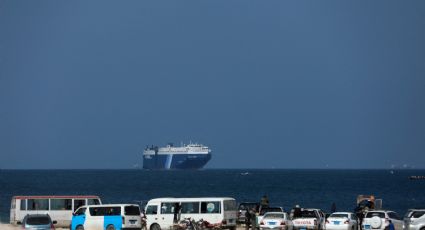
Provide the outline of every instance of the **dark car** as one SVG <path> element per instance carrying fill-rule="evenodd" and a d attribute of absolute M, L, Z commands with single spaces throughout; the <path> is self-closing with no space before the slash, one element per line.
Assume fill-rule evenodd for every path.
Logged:
<path fill-rule="evenodd" d="M 56 221 L 52 221 L 49 215 L 47 214 L 34 214 L 32 215 L 26 215 L 21 223 L 18 222 L 18 224 L 22 224 L 23 229 L 28 229 L 47 230 L 53 230 L 55 229 L 54 224 L 56 224 Z"/>
<path fill-rule="evenodd" d="M 255 209 L 256 213 L 258 210 L 259 206 L 259 202 L 240 202 L 238 210 L 239 210 L 238 214 L 237 223 L 245 223 L 245 214 L 247 209 L 250 210 Z"/>

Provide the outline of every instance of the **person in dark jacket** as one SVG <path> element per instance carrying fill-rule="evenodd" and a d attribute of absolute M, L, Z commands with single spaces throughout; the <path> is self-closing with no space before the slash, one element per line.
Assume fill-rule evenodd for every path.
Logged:
<path fill-rule="evenodd" d="M 176 202 L 174 205 L 174 213 L 173 211 L 174 215 L 173 222 L 175 223 L 179 223 L 178 222 L 180 218 L 179 217 L 180 208 L 181 208 L 180 204 Z"/>
<path fill-rule="evenodd" d="M 336 211 L 336 205 L 334 201 L 331 206 L 331 213 L 337 212 Z"/>
<path fill-rule="evenodd" d="M 269 205 L 269 201 L 267 196 L 265 194 L 261 199 L 260 205 L 261 203 L 262 208 L 270 206 Z"/>
<path fill-rule="evenodd" d="M 251 224 L 251 220 L 252 216 L 250 211 L 247 207 L 246 209 L 245 214 L 245 229 L 248 230 L 249 230 Z"/>

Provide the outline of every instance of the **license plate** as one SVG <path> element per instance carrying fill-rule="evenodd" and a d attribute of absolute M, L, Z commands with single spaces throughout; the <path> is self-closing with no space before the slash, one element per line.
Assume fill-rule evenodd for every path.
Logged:
<path fill-rule="evenodd" d="M 334 221 L 335 226 L 336 225 L 339 225 L 340 223 L 340 221 Z"/>
<path fill-rule="evenodd" d="M 136 220 L 129 220 L 130 224 L 136 224 Z"/>
<path fill-rule="evenodd" d="M 370 225 L 364 225 L 365 230 L 366 229 L 370 229 Z"/>
<path fill-rule="evenodd" d="M 306 230 L 306 228 L 300 228 L 300 230 Z"/>
<path fill-rule="evenodd" d="M 275 225 L 277 223 L 275 222 L 268 222 L 269 225 Z"/>

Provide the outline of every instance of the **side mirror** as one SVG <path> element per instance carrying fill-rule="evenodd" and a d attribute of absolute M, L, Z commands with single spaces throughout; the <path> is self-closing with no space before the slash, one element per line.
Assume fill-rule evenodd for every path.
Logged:
<path fill-rule="evenodd" d="M 23 223 L 21 221 L 17 221 L 17 225 L 21 225 Z"/>
<path fill-rule="evenodd" d="M 57 224 L 57 221 L 55 220 L 51 223 L 56 224 Z"/>

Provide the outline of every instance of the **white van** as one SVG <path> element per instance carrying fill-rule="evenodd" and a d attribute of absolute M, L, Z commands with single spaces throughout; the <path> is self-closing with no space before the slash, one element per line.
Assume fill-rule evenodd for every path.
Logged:
<path fill-rule="evenodd" d="M 130 229 L 134 230 L 138 229 L 140 230 L 142 225 L 141 220 L 140 209 L 138 205 L 132 204 L 110 204 L 106 205 L 95 205 L 83 206 L 76 210 L 73 214 L 70 230 L 82 230 L 86 229 L 97 230 L 102 230 L 104 229 L 109 230 Z"/>
<path fill-rule="evenodd" d="M 176 214 L 177 220 L 182 220 L 185 218 L 192 218 L 196 221 L 202 219 L 209 222 L 209 223 L 221 226 L 221 228 L 236 229 L 237 209 L 235 198 L 219 197 L 208 197 L 206 198 L 160 198 L 149 200 L 145 208 L 146 219 L 147 221 L 146 226 L 151 230 L 169 229 L 172 227 L 175 214 L 174 210 L 176 206 L 180 209 Z"/>
<path fill-rule="evenodd" d="M 73 211 L 74 211 L 81 206 L 88 205 L 101 204 L 101 200 L 98 196 L 88 195 L 66 196 L 61 196 L 54 195 L 50 196 L 16 196 L 12 197 L 11 201 L 10 216 L 10 222 L 12 225 L 16 225 L 21 222 L 26 215 L 41 214 L 48 214 L 52 220 L 58 222 L 54 225 L 57 227 L 69 227 L 72 216 Z"/>

